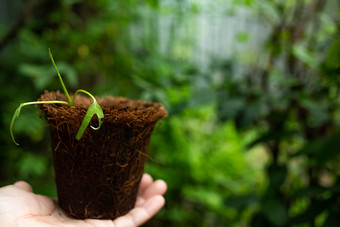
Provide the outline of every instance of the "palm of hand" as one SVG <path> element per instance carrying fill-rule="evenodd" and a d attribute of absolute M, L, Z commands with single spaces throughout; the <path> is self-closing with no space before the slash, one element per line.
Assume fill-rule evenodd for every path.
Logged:
<path fill-rule="evenodd" d="M 56 201 L 48 197 L 34 194 L 30 185 L 22 181 L 15 183 L 16 184 L 0 188 L 0 226 L 32 226 L 37 227 L 41 226 L 45 227 L 52 226 L 75 226 L 73 227 L 80 226 L 85 227 L 89 226 L 96 227 L 105 227 L 103 226 L 120 227 L 139 226 L 147 221 L 161 209 L 165 201 L 163 197 L 167 187 L 164 181 L 161 180 L 153 181 L 150 175 L 144 174 L 139 188 L 137 200 L 135 207 L 127 214 L 114 220 L 98 220 L 94 219 L 76 220 L 69 217 L 61 210 Z"/>

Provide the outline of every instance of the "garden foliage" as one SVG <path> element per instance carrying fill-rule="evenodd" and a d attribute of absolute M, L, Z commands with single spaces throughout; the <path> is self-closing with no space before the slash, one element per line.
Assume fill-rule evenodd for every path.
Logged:
<path fill-rule="evenodd" d="M 1 2 L 0 13 L 6 4 L 11 14 L 2 13 L 0 20 L 0 95 L 2 102 L 0 113 L 0 184 L 5 185 L 19 179 L 30 181 L 37 193 L 55 196 L 48 131 L 44 121 L 39 118 L 36 109 L 26 110 L 16 124 L 16 137 L 22 145 L 18 148 L 12 144 L 8 131 L 10 120 L 16 106 L 23 101 L 37 99 L 44 89 L 55 90 L 60 88 L 46 50 L 49 46 L 54 52 L 58 67 L 68 87 L 75 91 L 79 86 L 97 95 L 111 95 L 162 102 L 169 111 L 169 118 L 162 121 L 152 138 L 146 171 L 168 183 L 169 190 L 166 196 L 166 207 L 149 223 L 167 226 L 339 226 L 340 203 L 339 158 L 340 136 L 339 125 L 340 115 L 339 70 L 340 66 L 339 3 L 334 0 L 303 0 L 291 1 L 269 0 L 217 1 L 201 4 L 208 1 L 166 1 L 150 0 L 108 1 L 65 0 L 51 1 L 20 1 L 19 5 Z M 217 54 L 204 58 L 205 65 L 197 63 L 195 39 L 201 31 L 187 27 L 188 31 L 178 30 L 180 26 L 192 20 L 203 20 L 201 14 L 207 12 L 211 18 L 218 9 L 227 9 L 218 15 L 234 16 L 240 10 L 244 12 L 263 29 L 263 39 L 257 43 L 256 52 L 244 49 L 237 55 L 227 57 Z M 246 31 L 236 34 L 236 42 L 245 44 L 257 39 Z M 165 31 L 169 40 L 163 41 Z M 229 51 L 220 48 L 219 53 Z"/>

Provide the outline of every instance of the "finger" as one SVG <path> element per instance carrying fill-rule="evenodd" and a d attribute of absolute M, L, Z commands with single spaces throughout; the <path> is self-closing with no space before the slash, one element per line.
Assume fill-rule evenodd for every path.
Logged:
<path fill-rule="evenodd" d="M 165 203 L 165 199 L 161 195 L 157 195 L 148 199 L 143 205 L 143 206 L 132 209 L 127 215 L 118 218 L 114 220 L 114 226 L 117 227 L 128 227 L 139 226 L 143 224 L 150 219 L 163 207 Z"/>
<path fill-rule="evenodd" d="M 141 196 L 144 200 L 146 200 L 155 195 L 164 195 L 167 190 L 167 184 L 162 180 L 157 180 L 151 184 L 145 191 Z"/>
<path fill-rule="evenodd" d="M 18 181 L 14 183 L 14 187 L 15 186 L 29 192 L 32 192 L 33 190 L 31 186 L 31 185 L 24 181 Z"/>
<path fill-rule="evenodd" d="M 98 226 L 103 227 L 116 227 L 112 221 L 113 220 L 106 220 L 90 219 L 85 219 L 84 221 L 85 223 L 89 223 L 91 226 L 100 227 Z"/>
<path fill-rule="evenodd" d="M 144 173 L 139 186 L 138 192 L 138 196 L 142 195 L 145 191 L 153 182 L 153 181 L 152 177 L 148 174 Z"/>
<path fill-rule="evenodd" d="M 43 215 L 41 216 L 51 215 L 55 209 L 56 205 L 52 199 L 46 196 L 40 195 L 35 195 L 36 201 L 39 203 L 34 205 L 36 206 L 35 213 L 33 214 L 38 215 Z M 32 203 L 31 205 L 33 206 Z"/>

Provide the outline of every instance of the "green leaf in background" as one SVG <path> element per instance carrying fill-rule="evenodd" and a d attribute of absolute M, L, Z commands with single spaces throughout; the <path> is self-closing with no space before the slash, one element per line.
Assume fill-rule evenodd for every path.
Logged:
<path fill-rule="evenodd" d="M 317 60 L 313 54 L 312 54 L 310 50 L 309 50 L 304 46 L 301 44 L 297 44 L 293 46 L 293 54 L 299 59 L 310 67 L 312 68 L 316 68 L 317 66 Z"/>
<path fill-rule="evenodd" d="M 158 9 L 159 5 L 159 0 L 146 0 L 146 3 L 151 7 L 155 9 Z"/>
<path fill-rule="evenodd" d="M 55 71 L 49 66 L 42 66 L 24 63 L 19 66 L 19 72 L 23 75 L 31 78 L 34 84 L 37 89 L 44 89 L 50 84 L 54 77 Z"/>
<path fill-rule="evenodd" d="M 333 116 L 330 116 L 327 109 L 329 108 L 326 103 L 310 98 L 302 97 L 300 98 L 301 106 L 303 107 L 310 113 L 308 118 L 307 121 L 310 127 L 317 127 L 324 124 L 325 122 L 329 121 L 329 119 Z"/>
<path fill-rule="evenodd" d="M 339 224 L 339 220 L 340 212 L 339 208 L 334 208 L 334 210 L 333 210 L 327 215 L 326 219 L 322 225 L 322 227 L 337 227 Z"/>
<path fill-rule="evenodd" d="M 300 150 L 295 154 L 292 156 L 309 155 L 316 161 L 316 162 L 320 164 L 333 159 L 340 157 L 339 149 L 340 145 L 340 131 L 337 131 L 330 136 L 328 137 L 317 139 L 308 143 Z"/>
<path fill-rule="evenodd" d="M 268 199 L 263 202 L 263 204 L 262 211 L 273 226 L 285 226 L 288 220 L 288 216 L 287 211 L 283 204 L 279 200 L 275 199 Z"/>
<path fill-rule="evenodd" d="M 340 68 L 340 58 L 339 54 L 340 48 L 340 37 L 336 37 L 334 41 L 332 42 L 329 54 L 328 55 L 325 63 L 325 67 L 327 67 L 327 69 L 336 69 Z"/>
<path fill-rule="evenodd" d="M 239 32 L 236 36 L 236 37 L 238 41 L 239 42 L 244 43 L 248 42 L 249 38 L 249 34 L 246 32 Z"/>
<path fill-rule="evenodd" d="M 269 184 L 267 192 L 267 194 L 272 194 L 274 195 L 280 188 L 284 182 L 286 178 L 287 174 L 287 167 L 283 165 L 281 166 L 278 165 L 273 163 L 268 168 L 267 175 L 268 173 L 269 180 Z"/>
<path fill-rule="evenodd" d="M 236 5 L 244 5 L 249 6 L 253 4 L 254 0 L 233 0 L 233 2 L 232 3 Z"/>
<path fill-rule="evenodd" d="M 263 135 L 261 135 L 257 138 L 249 143 L 247 146 L 248 149 L 252 148 L 252 147 L 257 145 L 261 143 L 266 143 L 284 138 L 285 139 L 291 137 L 295 135 L 297 135 L 298 131 L 279 131 L 275 132 L 272 132 L 266 133 Z"/>
<path fill-rule="evenodd" d="M 17 164 L 18 170 L 20 175 L 24 177 L 33 176 L 42 176 L 47 170 L 47 158 L 43 156 L 41 156 L 34 154 L 28 153 L 25 153 L 21 155 L 23 156 Z"/>
<path fill-rule="evenodd" d="M 249 194 L 251 195 L 242 195 L 231 197 L 225 201 L 225 205 L 228 207 L 236 208 L 237 209 L 241 209 L 246 208 L 252 205 L 258 204 L 260 201 L 260 197 L 254 194 Z"/>
<path fill-rule="evenodd" d="M 55 70 L 48 65 L 37 65 L 25 63 L 24 63 L 19 66 L 19 72 L 23 75 L 28 77 L 31 78 L 36 88 L 40 90 L 46 89 L 48 87 L 53 83 L 55 83 L 56 79 L 55 74 Z M 78 82 L 78 78 L 76 72 L 73 67 L 66 63 L 62 62 L 60 62 L 59 64 L 58 62 L 58 67 L 61 73 L 64 74 L 69 86 L 73 88 L 77 87 L 79 83 Z"/>
<path fill-rule="evenodd" d="M 309 186 L 311 187 L 301 189 L 294 193 L 294 197 L 298 199 L 299 198 L 303 198 L 316 197 L 321 195 L 326 192 L 330 190 L 331 189 L 323 187 L 317 186 L 313 186 L 315 187 Z"/>
<path fill-rule="evenodd" d="M 62 2 L 67 5 L 71 5 L 75 4 L 79 3 L 78 4 L 82 2 L 82 0 L 63 0 L 60 2 Z"/>
<path fill-rule="evenodd" d="M 313 200 L 309 207 L 308 207 L 306 211 L 305 211 L 301 214 L 297 215 L 297 216 L 292 218 L 290 222 L 295 225 L 304 223 L 308 223 L 309 221 L 314 219 L 314 218 L 322 213 L 330 207 L 332 203 L 332 199 L 333 200 L 337 198 L 328 198 L 330 199 L 323 200 L 317 199 L 319 200 Z"/>

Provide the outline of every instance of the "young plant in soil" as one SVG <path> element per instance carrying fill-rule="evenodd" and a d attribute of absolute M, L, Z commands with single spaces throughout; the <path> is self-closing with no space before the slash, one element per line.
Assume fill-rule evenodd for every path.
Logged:
<path fill-rule="evenodd" d="M 133 208 L 136 202 L 138 187 L 143 174 L 151 136 L 158 120 L 169 115 L 162 104 L 137 100 L 132 100 L 125 98 L 108 96 L 97 100 L 88 92 L 81 89 L 75 92 L 72 100 L 68 93 L 50 52 L 50 57 L 59 77 L 64 93 L 45 91 L 37 102 L 22 103 L 17 109 L 13 117 L 10 128 L 11 135 L 14 142 L 13 129 L 14 122 L 19 115 L 22 107 L 29 105 L 37 105 L 42 111 L 50 126 L 51 146 L 59 206 L 70 216 L 79 219 L 95 218 L 100 219 L 114 219 L 127 213 Z M 95 114 L 99 118 L 94 120 L 99 127 L 90 126 L 94 129 L 102 129 L 95 131 L 85 130 Z M 79 96 L 75 105 L 75 97 L 80 93 L 84 93 L 91 98 Z"/>
<path fill-rule="evenodd" d="M 55 63 L 50 48 L 49 51 L 49 55 L 53 65 L 56 70 L 58 76 L 62 87 L 67 98 L 68 102 L 64 101 L 37 101 L 22 103 L 16 110 L 12 118 L 10 125 L 10 131 L 11 137 L 13 141 L 16 145 L 19 145 L 14 138 L 13 129 L 14 124 L 15 120 L 19 117 L 22 107 L 30 105 L 49 104 L 59 104 L 68 105 L 73 108 L 76 96 L 80 93 L 83 93 L 89 96 L 93 101 L 89 107 L 83 120 L 76 137 L 77 140 L 81 140 L 80 139 L 88 126 L 93 116 L 97 115 L 99 123 L 98 127 L 90 126 L 92 129 L 97 130 L 101 127 L 104 116 L 103 111 L 101 107 L 98 103 L 96 99 L 92 94 L 85 90 L 81 89 L 77 90 L 73 96 L 72 100 L 65 85 Z"/>

